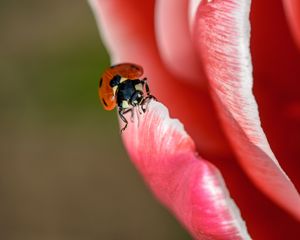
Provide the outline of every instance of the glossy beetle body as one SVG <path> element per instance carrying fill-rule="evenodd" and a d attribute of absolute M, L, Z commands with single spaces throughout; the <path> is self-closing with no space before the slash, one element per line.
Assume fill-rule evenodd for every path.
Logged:
<path fill-rule="evenodd" d="M 146 110 L 146 102 L 151 99 L 156 99 L 150 94 L 150 90 L 146 78 L 139 79 L 143 74 L 143 68 L 138 65 L 130 63 L 123 63 L 111 67 L 105 71 L 100 79 L 98 92 L 99 94 L 99 98 L 105 110 L 113 110 L 117 105 L 119 115 L 122 120 L 125 124 L 121 131 L 125 130 L 128 124 L 128 122 L 124 115 L 129 112 L 133 113 L 133 107 L 140 107 L 143 112 L 147 111 Z"/>

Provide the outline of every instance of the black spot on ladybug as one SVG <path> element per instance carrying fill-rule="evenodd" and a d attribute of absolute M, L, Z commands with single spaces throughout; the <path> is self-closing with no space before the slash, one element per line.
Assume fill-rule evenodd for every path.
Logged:
<path fill-rule="evenodd" d="M 101 87 L 103 82 L 103 78 L 101 78 L 99 84 L 99 89 Z"/>
<path fill-rule="evenodd" d="M 121 76 L 117 75 L 116 75 L 111 79 L 110 83 L 110 87 L 112 87 L 112 88 L 116 86 L 120 83 L 121 79 Z"/>
<path fill-rule="evenodd" d="M 140 69 L 136 66 L 134 65 L 133 65 L 131 65 L 131 68 L 138 70 Z"/>
<path fill-rule="evenodd" d="M 102 100 L 105 106 L 107 107 L 108 106 L 105 100 L 104 99 L 103 97 Z"/>

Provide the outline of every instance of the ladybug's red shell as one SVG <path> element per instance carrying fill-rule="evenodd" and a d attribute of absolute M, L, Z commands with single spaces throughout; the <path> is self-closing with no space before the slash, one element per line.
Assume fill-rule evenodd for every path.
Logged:
<path fill-rule="evenodd" d="M 110 85 L 110 82 L 114 76 L 118 75 L 124 78 L 131 80 L 136 79 L 142 76 L 143 74 L 143 68 L 140 66 L 135 64 L 129 63 L 124 63 L 112 66 L 104 72 L 99 82 L 99 87 L 98 91 L 100 100 L 105 110 L 111 110 L 115 108 L 116 104 L 116 99 L 114 91 Z"/>

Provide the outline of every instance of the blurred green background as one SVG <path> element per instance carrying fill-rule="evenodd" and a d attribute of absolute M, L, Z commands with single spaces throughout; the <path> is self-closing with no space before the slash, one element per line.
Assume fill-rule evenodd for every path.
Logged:
<path fill-rule="evenodd" d="M 170 239 L 191 239 L 168 212 L 156 202 L 131 164 L 122 145 L 115 112 L 104 112 L 98 102 L 97 89 L 99 75 L 109 64 L 109 58 L 99 39 L 98 32 L 92 13 L 86 1 L 74 0 L 32 1 L 0 0 L 0 24 L 1 28 L 0 45 L 0 175 L 0 240 L 48 240 L 131 239 Z"/>

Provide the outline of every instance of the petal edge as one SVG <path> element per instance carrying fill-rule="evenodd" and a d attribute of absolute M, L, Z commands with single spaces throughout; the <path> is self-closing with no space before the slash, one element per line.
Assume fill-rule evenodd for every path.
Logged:
<path fill-rule="evenodd" d="M 133 162 L 142 175 L 145 181 L 160 201 L 169 209 L 174 213 L 179 220 L 189 231 L 195 239 L 251 239 L 247 232 L 245 224 L 241 218 L 238 208 L 230 197 L 222 176 L 215 166 L 200 158 L 195 151 L 194 143 L 184 130 L 182 125 L 178 120 L 170 119 L 167 109 L 161 104 L 157 102 L 151 102 L 148 111 L 138 119 L 136 118 L 140 115 L 136 114 L 134 123 L 131 123 L 123 135 L 124 142 Z"/>
<path fill-rule="evenodd" d="M 298 219 L 300 219 L 300 197 L 295 187 L 280 166 L 269 145 L 261 126 L 256 102 L 252 93 L 252 69 L 249 45 L 250 33 L 249 15 L 250 5 L 250 0 L 241 2 L 236 0 L 214 0 L 207 2 L 203 2 L 199 5 L 197 14 L 194 25 L 194 39 L 198 48 L 198 53 L 203 59 L 211 87 L 212 94 L 226 132 L 237 155 L 242 166 L 253 181 L 263 192 Z"/>

